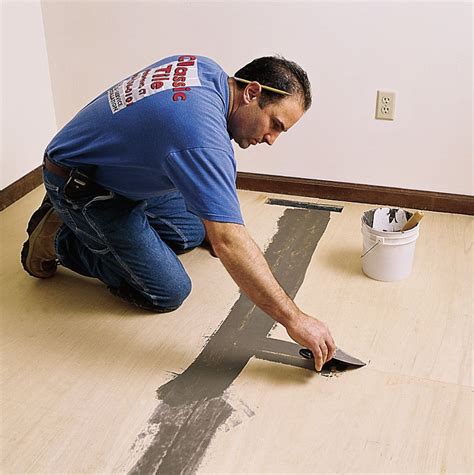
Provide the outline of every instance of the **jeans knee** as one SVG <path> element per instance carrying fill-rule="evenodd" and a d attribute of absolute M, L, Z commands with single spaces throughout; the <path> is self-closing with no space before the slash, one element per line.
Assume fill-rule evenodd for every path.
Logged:
<path fill-rule="evenodd" d="M 191 280 L 188 275 L 184 275 L 179 281 L 173 281 L 171 286 L 159 297 L 154 299 L 157 305 L 168 308 L 173 308 L 175 309 L 181 306 L 182 304 L 189 295 L 192 289 L 192 285 Z"/>
<path fill-rule="evenodd" d="M 119 287 L 108 287 L 111 293 L 140 308 L 159 313 L 164 313 L 173 311 L 180 307 L 184 301 L 190 294 L 192 287 L 191 281 L 187 274 L 178 281 L 174 280 L 166 289 L 161 288 L 157 292 L 152 294 L 148 292 L 140 291 L 128 283 L 123 281 Z"/>

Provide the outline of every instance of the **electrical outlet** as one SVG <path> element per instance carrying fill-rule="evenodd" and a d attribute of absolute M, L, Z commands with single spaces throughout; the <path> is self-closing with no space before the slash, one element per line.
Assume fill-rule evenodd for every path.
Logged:
<path fill-rule="evenodd" d="M 375 118 L 377 119 L 390 120 L 394 120 L 395 102 L 395 93 L 393 92 L 377 91 L 376 111 Z"/>

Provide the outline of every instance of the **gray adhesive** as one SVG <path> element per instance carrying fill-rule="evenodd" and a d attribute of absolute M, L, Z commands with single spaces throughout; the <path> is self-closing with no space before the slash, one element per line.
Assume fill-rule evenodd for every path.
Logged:
<path fill-rule="evenodd" d="M 233 408 L 223 397 L 224 393 L 243 370 L 249 359 L 253 357 L 314 370 L 314 362 L 301 358 L 298 353 L 300 347 L 294 343 L 268 338 L 268 334 L 275 322 L 255 305 L 249 298 L 242 293 L 227 317 L 210 339 L 194 362 L 181 374 L 158 389 L 157 395 L 161 402 L 149 421 L 148 426 L 158 428 L 150 443 L 129 474 L 174 473 L 194 473 L 202 459 L 209 444 L 216 431 L 232 414 Z M 329 222 L 331 212 L 309 209 L 286 209 L 278 222 L 278 229 L 264 254 L 273 273 L 290 298 L 294 298 L 304 279 L 306 271 L 317 245 Z M 143 438 L 146 434 L 142 433 L 138 438 Z"/>

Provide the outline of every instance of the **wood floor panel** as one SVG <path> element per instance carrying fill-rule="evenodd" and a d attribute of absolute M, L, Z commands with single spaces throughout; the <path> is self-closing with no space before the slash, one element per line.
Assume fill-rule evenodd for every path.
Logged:
<path fill-rule="evenodd" d="M 197 472 L 201 474 L 220 473 L 396 473 L 425 474 L 444 473 L 469 474 L 472 469 L 471 447 L 472 423 L 471 419 L 472 395 L 470 388 L 422 380 L 417 378 L 381 372 L 370 368 L 328 378 L 316 375 L 309 376 L 305 370 L 293 368 L 289 370 L 283 365 L 253 359 L 228 391 L 230 401 L 242 400 L 255 415 L 249 417 L 240 410 L 240 424 L 221 428 L 213 440 L 205 459 Z"/>
<path fill-rule="evenodd" d="M 209 337 L 223 321 L 239 295 L 239 290 L 219 261 L 202 248 L 180 256 L 193 281 L 193 291 L 181 308 L 171 314 L 155 314 L 134 308 L 110 295 L 103 284 L 61 268 L 51 280 L 37 280 L 25 274 L 19 261 L 19 254 L 29 216 L 42 200 L 43 192 L 40 187 L 2 213 L 2 232 L 4 257 L 2 299 L 2 331 L 1 346 L 2 398 L 14 420 L 20 409 L 11 409 L 11 405 L 29 408 L 44 416 L 40 421 L 26 417 L 1 428 L 7 435 L 3 449 L 7 457 L 2 468 L 21 472 L 34 467 L 36 472 L 61 471 L 78 472 L 113 471 L 112 466 L 125 465 L 133 454 L 131 447 L 157 403 L 155 390 L 190 365 L 205 345 Z M 272 238 L 278 218 L 284 211 L 280 208 L 267 209 L 263 203 L 265 198 L 255 193 L 242 198 L 242 210 L 248 226 L 253 228 L 255 240 L 262 246 Z M 28 447 L 28 455 L 21 457 L 15 444 L 18 433 L 25 433 L 24 446 Z M 56 425 L 56 434 L 41 441 L 39 434 L 43 427 L 48 435 Z"/>
<path fill-rule="evenodd" d="M 472 217 L 426 212 L 417 243 L 412 273 L 408 279 L 398 282 L 379 282 L 364 276 L 361 266 L 362 237 L 360 230 L 360 216 L 372 206 L 352 204 L 346 206 L 341 214 L 331 212 L 331 220 L 314 254 L 303 283 L 295 300 L 304 311 L 327 322 L 338 345 L 343 349 L 370 363 L 374 368 L 444 382 L 472 386 L 472 293 Z"/>
<path fill-rule="evenodd" d="M 331 213 L 329 224 L 317 247 L 295 300 L 304 311 L 328 322 L 339 347 L 370 363 L 365 368 L 328 379 L 307 370 L 252 359 L 227 392 L 227 397 L 235 412 L 218 431 L 198 471 L 202 473 L 402 472 L 407 473 L 468 473 L 471 468 L 470 447 L 472 424 L 472 217 L 427 212 L 422 222 L 412 275 L 400 283 L 383 283 L 368 279 L 361 271 L 360 217 L 371 205 L 342 203 L 343 213 Z M 0 341 L 2 470 L 6 473 L 127 473 L 141 450 L 136 440 L 159 403 L 155 390 L 188 369 L 239 298 L 239 290 L 219 261 L 202 248 L 179 257 L 193 280 L 193 291 L 181 308 L 171 314 L 156 315 L 133 308 L 110 295 L 101 283 L 61 269 L 53 279 L 41 281 L 25 275 L 18 258 L 29 216 L 45 194 L 40 187 L 2 212 L 1 311 L 1 336 Z M 239 192 L 245 223 L 260 248 L 271 242 L 284 208 L 265 204 L 267 193 Z M 270 333 L 273 338 L 290 340 L 283 327 L 277 325 Z M 284 196 L 288 199 L 327 203 L 323 200 Z"/>

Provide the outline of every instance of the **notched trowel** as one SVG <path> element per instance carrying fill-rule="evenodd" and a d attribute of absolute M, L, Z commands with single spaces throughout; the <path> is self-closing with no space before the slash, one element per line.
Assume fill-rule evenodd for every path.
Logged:
<path fill-rule="evenodd" d="M 333 358 L 325 363 L 322 368 L 322 371 L 326 370 L 338 365 L 338 363 L 343 365 L 347 365 L 348 370 L 350 367 L 355 368 L 364 366 L 367 364 L 360 360 L 346 353 L 340 349 L 337 349 L 335 354 Z M 303 348 L 299 350 L 299 354 L 305 358 L 310 359 L 314 359 L 314 356 L 311 350 Z"/>

